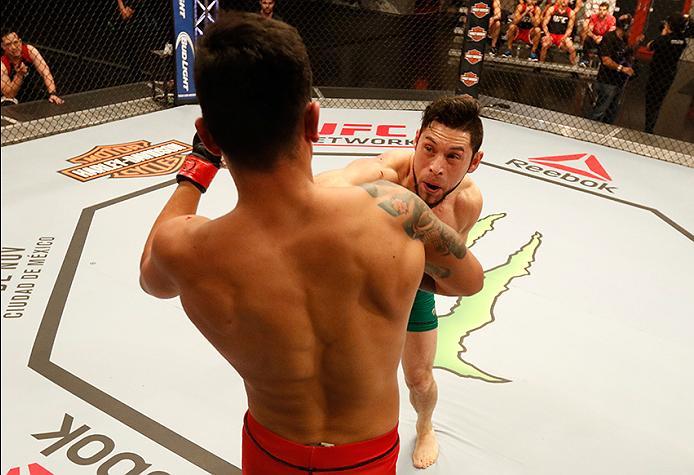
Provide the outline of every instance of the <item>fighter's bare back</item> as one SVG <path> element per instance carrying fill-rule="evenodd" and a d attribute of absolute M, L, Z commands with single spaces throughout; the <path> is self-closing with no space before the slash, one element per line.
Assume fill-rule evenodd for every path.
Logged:
<path fill-rule="evenodd" d="M 396 371 L 404 341 L 407 317 L 426 260 L 423 245 L 405 232 L 401 215 L 419 198 L 401 188 L 410 197 L 391 199 L 388 204 L 395 211 L 390 215 L 363 187 L 323 187 L 310 185 L 287 197 L 268 197 L 249 206 L 241 203 L 230 213 L 214 221 L 192 215 L 173 219 L 156 236 L 154 246 L 175 258 L 160 256 L 161 264 L 177 283 L 183 305 L 191 320 L 245 380 L 250 411 L 263 426 L 288 439 L 307 444 L 323 442 L 338 444 L 370 439 L 391 430 L 398 420 L 398 388 Z M 273 212 L 274 201 L 283 200 L 282 212 Z M 271 345 L 265 336 L 273 335 Z M 470 253 L 463 259 L 475 259 Z M 287 200 L 295 200 L 289 208 Z"/>

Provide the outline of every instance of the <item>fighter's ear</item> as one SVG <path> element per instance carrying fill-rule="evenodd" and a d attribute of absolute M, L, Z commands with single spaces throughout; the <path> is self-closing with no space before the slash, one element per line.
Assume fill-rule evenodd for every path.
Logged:
<path fill-rule="evenodd" d="M 304 114 L 304 132 L 306 139 L 312 142 L 318 142 L 319 136 L 318 128 L 319 124 L 320 108 L 319 103 L 315 101 L 312 101 L 307 104 Z"/>
<path fill-rule="evenodd" d="M 475 171 L 478 167 L 483 157 L 484 153 L 485 152 L 479 151 L 475 153 L 468 168 L 468 173 Z"/>
<path fill-rule="evenodd" d="M 419 128 L 416 132 L 414 140 L 414 148 L 416 149 L 420 136 L 420 130 Z"/>
<path fill-rule="evenodd" d="M 208 151 L 215 155 L 220 156 L 223 154 L 219 146 L 217 145 L 207 127 L 203 117 L 198 117 L 195 122 L 195 126 L 199 136 Z"/>

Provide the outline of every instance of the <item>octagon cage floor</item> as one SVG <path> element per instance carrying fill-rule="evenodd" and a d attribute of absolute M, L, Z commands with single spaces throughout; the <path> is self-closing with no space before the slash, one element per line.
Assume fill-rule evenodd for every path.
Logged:
<path fill-rule="evenodd" d="M 398 474 L 694 474 L 694 345 L 694 277 L 694 170 L 550 134 L 485 119 L 484 161 L 473 175 L 485 198 L 483 212 L 469 239 L 485 270 L 485 291 L 467 299 L 436 297 L 440 324 L 435 374 L 440 398 L 433 418 L 441 448 L 439 462 L 424 472 L 413 469 L 409 458 L 414 445 L 415 417 L 401 373 L 401 446 Z M 139 256 L 149 228 L 173 189 L 173 175 L 189 147 L 198 106 L 185 106 L 11 146 L 2 149 L 2 474 L 240 473 L 242 417 L 247 407 L 241 379 L 191 325 L 178 300 L 162 301 L 144 294 L 138 286 Z M 414 111 L 323 109 L 320 142 L 315 148 L 314 172 L 337 168 L 358 157 L 373 156 L 391 147 L 410 147 L 422 113 Z M 215 218 L 233 208 L 237 195 L 230 176 L 222 172 L 202 201 L 199 213 Z"/>

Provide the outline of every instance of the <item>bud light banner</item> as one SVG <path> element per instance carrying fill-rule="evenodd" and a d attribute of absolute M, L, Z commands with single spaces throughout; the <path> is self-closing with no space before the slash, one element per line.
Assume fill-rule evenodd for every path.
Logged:
<path fill-rule="evenodd" d="M 471 0 L 468 7 L 467 24 L 465 25 L 464 40 L 461 52 L 458 83 L 456 90 L 457 94 L 468 94 L 476 98 L 479 93 L 479 85 L 483 64 L 490 19 L 492 15 L 492 0 Z"/>
<path fill-rule="evenodd" d="M 175 104 L 188 104 L 197 102 L 193 71 L 194 69 L 195 41 L 195 23 L 194 0 L 172 0 L 174 18 L 175 40 L 176 94 Z"/>

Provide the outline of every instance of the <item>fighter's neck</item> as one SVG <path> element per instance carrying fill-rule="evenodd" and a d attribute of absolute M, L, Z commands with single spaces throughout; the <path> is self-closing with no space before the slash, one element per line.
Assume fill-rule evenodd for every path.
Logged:
<path fill-rule="evenodd" d="M 417 193 L 416 186 L 417 180 L 415 176 L 414 167 L 414 150 L 407 158 L 405 163 L 400 162 L 402 164 L 399 170 L 404 170 L 406 174 L 404 180 L 401 179 L 400 184 L 405 187 L 412 192 Z M 400 174 L 400 171 L 397 172 Z"/>
<path fill-rule="evenodd" d="M 272 203 L 280 203 L 291 206 L 309 199 L 311 189 L 314 185 L 310 160 L 288 158 L 280 160 L 272 170 L 262 172 L 245 170 L 232 170 L 232 174 L 238 193 L 238 206 L 253 208 L 263 208 Z"/>

